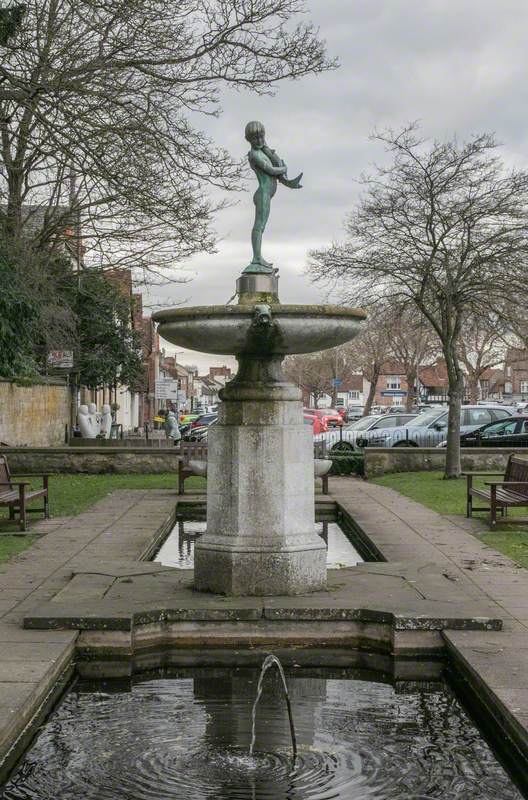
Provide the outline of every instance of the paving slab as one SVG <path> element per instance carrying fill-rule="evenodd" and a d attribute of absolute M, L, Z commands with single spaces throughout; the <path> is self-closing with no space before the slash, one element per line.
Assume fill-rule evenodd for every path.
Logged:
<path fill-rule="evenodd" d="M 192 576 L 186 571 L 162 567 L 141 570 L 132 562 L 128 568 L 121 562 L 117 578 L 102 576 L 91 569 L 83 574 L 77 571 L 71 582 L 47 603 L 42 603 L 24 617 L 24 627 L 41 629 L 74 628 L 81 630 L 131 630 L 140 625 L 163 621 L 188 620 L 248 620 L 253 619 L 315 621 L 348 620 L 389 625 L 396 630 L 497 629 L 503 624 L 496 606 L 467 591 L 468 582 L 456 579 L 447 570 L 440 570 L 433 564 L 363 564 L 356 567 L 329 571 L 327 591 L 289 597 L 227 597 L 193 591 Z"/>

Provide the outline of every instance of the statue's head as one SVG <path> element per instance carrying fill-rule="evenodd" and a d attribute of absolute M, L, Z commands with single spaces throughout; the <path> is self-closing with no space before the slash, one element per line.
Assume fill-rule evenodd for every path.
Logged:
<path fill-rule="evenodd" d="M 85 404 L 81 404 L 78 408 L 78 415 L 84 416 L 88 416 L 89 411 L 88 410 L 88 406 Z"/>
<path fill-rule="evenodd" d="M 263 124 L 258 121 L 249 121 L 245 128 L 245 139 L 253 146 L 262 147 L 265 143 L 265 129 Z"/>

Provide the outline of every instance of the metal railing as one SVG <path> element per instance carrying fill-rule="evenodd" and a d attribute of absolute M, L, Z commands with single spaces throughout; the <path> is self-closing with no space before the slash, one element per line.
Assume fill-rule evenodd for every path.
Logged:
<path fill-rule="evenodd" d="M 349 432 L 345 429 L 337 429 L 315 437 L 315 442 L 325 440 L 327 451 L 360 452 L 369 447 L 410 447 L 431 448 L 446 447 L 447 431 L 415 431 L 411 426 L 391 433 L 391 429 L 382 430 Z M 528 433 L 520 435 L 500 435 L 484 437 L 461 435 L 461 446 L 465 448 L 528 448 Z"/>

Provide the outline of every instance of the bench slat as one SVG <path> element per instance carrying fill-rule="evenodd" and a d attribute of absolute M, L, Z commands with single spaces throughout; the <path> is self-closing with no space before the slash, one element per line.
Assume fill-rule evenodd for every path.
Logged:
<path fill-rule="evenodd" d="M 19 497 L 19 491 L 12 491 L 10 492 L 4 492 L 0 493 L 0 505 L 6 505 L 11 503 L 14 501 L 18 501 Z"/>

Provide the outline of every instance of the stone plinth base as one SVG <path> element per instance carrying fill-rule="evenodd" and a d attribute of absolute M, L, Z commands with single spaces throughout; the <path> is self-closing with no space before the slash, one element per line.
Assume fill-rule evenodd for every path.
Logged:
<path fill-rule="evenodd" d="M 315 530 L 314 505 L 314 466 L 312 429 L 303 424 L 300 391 L 286 380 L 280 369 L 281 356 L 263 357 L 256 355 L 239 357 L 240 366 L 237 377 L 223 389 L 219 423 L 211 427 L 208 437 L 207 531 L 195 546 L 195 586 L 198 590 L 230 595 L 297 595 L 324 589 L 326 585 L 326 546 Z"/>
<path fill-rule="evenodd" d="M 195 589 L 219 594 L 256 596 L 277 595 L 294 595 L 326 589 L 326 548 L 285 552 L 244 552 L 231 550 L 221 551 L 209 548 L 204 540 L 195 550 Z"/>

